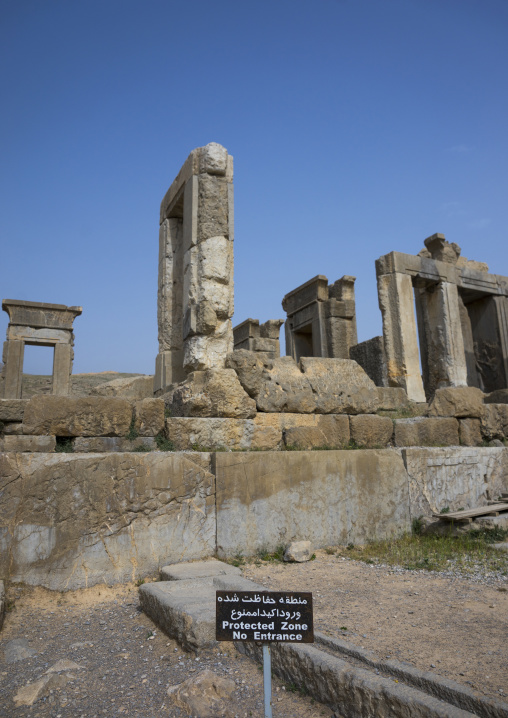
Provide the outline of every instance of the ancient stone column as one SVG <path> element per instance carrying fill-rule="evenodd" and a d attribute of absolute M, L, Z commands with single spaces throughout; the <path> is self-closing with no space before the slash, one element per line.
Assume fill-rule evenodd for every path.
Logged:
<path fill-rule="evenodd" d="M 404 388 L 412 401 L 419 402 L 426 402 L 420 370 L 417 332 L 414 311 L 413 290 L 411 276 L 399 272 L 381 273 L 382 264 L 381 259 L 376 262 L 379 304 L 382 314 L 384 343 L 388 381 L 389 386 Z"/>
<path fill-rule="evenodd" d="M 159 393 L 172 384 L 182 381 L 190 371 L 224 368 L 226 355 L 233 350 L 233 335 L 231 321 L 234 309 L 233 258 L 234 223 L 233 206 L 233 159 L 221 145 L 211 143 L 206 146 L 192 151 L 161 203 L 160 226 L 158 308 L 159 352 L 156 361 L 154 392 Z"/>

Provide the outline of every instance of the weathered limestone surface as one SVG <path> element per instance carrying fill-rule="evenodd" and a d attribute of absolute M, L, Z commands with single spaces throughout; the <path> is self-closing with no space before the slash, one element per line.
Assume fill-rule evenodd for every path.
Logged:
<path fill-rule="evenodd" d="M 357 451 L 225 453 L 216 453 L 217 519 L 217 546 L 219 555 L 252 554 L 260 548 L 274 549 L 293 540 L 310 540 L 316 548 L 332 544 L 362 543 L 374 537 L 379 538 L 400 534 L 410 527 L 407 476 L 401 456 L 395 451 L 361 450 Z"/>
<path fill-rule="evenodd" d="M 302 358 L 298 367 L 290 356 L 274 360 L 264 359 L 257 353 L 240 350 L 229 355 L 226 364 L 237 372 L 240 382 L 250 396 L 256 400 L 257 409 L 262 412 L 307 413 L 368 413 L 376 410 L 379 404 L 376 387 L 357 363 L 346 359 L 323 359 L 310 357 Z"/>
<path fill-rule="evenodd" d="M 316 426 L 305 426 L 303 427 L 295 427 L 287 429 L 283 433 L 284 444 L 289 449 L 308 450 L 322 448 L 327 445 L 325 434 Z M 340 445 L 333 448 L 342 448 Z"/>
<path fill-rule="evenodd" d="M 227 715 L 227 708 L 228 700 L 233 692 L 237 687 L 234 680 L 220 676 L 208 669 L 203 669 L 198 674 L 190 677 L 179 684 L 169 687 L 167 691 L 170 705 L 178 709 L 183 709 L 186 715 L 202 717 L 216 715 Z"/>
<path fill-rule="evenodd" d="M 460 444 L 463 446 L 480 446 L 482 442 L 481 423 L 479 419 L 467 418 L 459 419 L 459 428 Z"/>
<path fill-rule="evenodd" d="M 357 362 L 378 387 L 388 387 L 388 379 L 383 337 L 378 336 L 350 347 L 349 357 Z"/>
<path fill-rule="evenodd" d="M 191 418 L 171 417 L 166 420 L 166 434 L 178 450 L 188 450 L 194 446 L 203 447 L 211 450 L 223 448 L 234 449 L 274 450 L 280 448 L 284 442 L 301 446 L 292 434 L 293 430 L 299 429 L 305 442 L 310 441 L 311 435 L 315 440 L 309 444 L 305 443 L 305 447 L 324 446 L 339 448 L 348 443 L 350 436 L 348 415 L 329 415 L 269 414 L 258 413 L 253 419 L 213 418 Z"/>
<path fill-rule="evenodd" d="M 484 400 L 484 404 L 492 404 L 490 403 L 499 404 L 508 404 L 508 388 L 504 389 L 500 389 L 485 395 Z"/>
<path fill-rule="evenodd" d="M 27 400 L 19 399 L 0 399 L 0 421 L 5 422 L 18 422 L 22 421 Z"/>
<path fill-rule="evenodd" d="M 279 339 L 280 327 L 284 324 L 284 320 L 269 320 L 260 325 L 259 320 L 250 318 L 233 328 L 235 350 L 242 349 L 262 353 L 268 358 L 278 358 L 280 355 L 280 343 Z"/>
<path fill-rule="evenodd" d="M 102 582 L 126 582 L 153 571 L 168 563 L 205 557 L 214 553 L 215 531 L 214 476 L 180 454 L 152 452 L 147 454 L 123 453 L 103 455 L 47 454 L 34 455 L 5 453 L 0 455 L 0 491 L 2 498 L 0 509 L 0 574 L 33 585 L 41 585 L 54 590 L 76 589 Z"/>
<path fill-rule="evenodd" d="M 76 437 L 73 441 L 73 451 L 76 453 L 94 453 L 138 451 L 142 446 L 148 451 L 155 450 L 157 446 L 153 437 L 140 436 L 132 440 L 122 437 Z"/>
<path fill-rule="evenodd" d="M 386 272 L 385 263 L 380 258 L 376 263 L 379 305 L 382 313 L 384 345 L 386 359 L 387 375 L 389 386 L 401 387 L 405 389 L 410 400 L 417 402 L 422 402 L 426 401 L 420 372 L 418 342 L 417 342 L 416 325 L 413 308 L 413 293 L 411 277 L 398 272 Z"/>
<path fill-rule="evenodd" d="M 484 395 L 480 389 L 472 387 L 448 387 L 435 390 L 434 397 L 429 407 L 429 416 L 442 416 L 467 417 L 478 418 L 482 416 Z"/>
<path fill-rule="evenodd" d="M 259 413 L 254 420 L 254 429 L 251 448 L 263 448 L 263 439 L 269 436 L 273 430 L 279 438 L 279 442 L 283 434 L 286 445 L 295 442 L 298 446 L 302 440 L 309 441 L 308 448 L 326 446 L 340 449 L 349 442 L 350 436 L 349 417 L 345 415 L 319 414 L 310 414 L 304 415 L 284 413 L 275 414 Z M 309 440 L 314 435 L 316 443 Z M 298 429 L 300 435 L 292 433 Z M 277 445 L 268 448 L 276 448 Z"/>
<path fill-rule="evenodd" d="M 329 286 L 326 276 L 318 275 L 284 296 L 282 307 L 288 313 L 285 325 L 286 353 L 298 361 L 303 357 L 321 357 L 349 359 L 349 348 L 357 344 L 357 336 L 354 287 L 355 277 L 344 276 Z"/>
<path fill-rule="evenodd" d="M 234 228 L 233 191 L 233 159 L 221 145 L 211 143 L 192 151 L 162 201 L 160 215 L 158 309 L 159 353 L 156 360 L 154 391 L 161 394 L 172 384 L 181 382 L 189 372 L 223 368 L 226 355 L 233 350 L 233 334 L 231 320 L 234 309 L 233 282 L 233 250 Z"/>
<path fill-rule="evenodd" d="M 481 419 L 482 434 L 488 439 L 498 439 L 502 440 L 508 437 L 508 404 L 489 404 L 484 407 Z"/>
<path fill-rule="evenodd" d="M 395 426 L 394 433 L 394 445 L 398 447 L 415 446 L 459 446 L 458 420 L 454 418 L 433 418 L 417 417 L 406 419 L 396 419 L 394 422 Z"/>
<path fill-rule="evenodd" d="M 176 581 L 196 579 L 207 578 L 219 576 L 241 576 L 242 572 L 240 568 L 231 565 L 213 558 L 205 561 L 184 562 L 162 567 L 160 574 L 162 581 Z"/>
<path fill-rule="evenodd" d="M 488 392 L 505 388 L 508 383 L 508 278 L 488 273 L 487 265 L 459 258 L 460 246 L 446 242 L 444 235 L 435 234 L 425 240 L 426 248 L 416 256 L 391 251 L 376 261 L 379 301 L 383 316 L 383 336 L 387 362 L 389 385 L 412 385 L 408 392 L 411 399 L 419 402 L 420 382 L 418 366 L 418 348 L 413 303 L 416 309 L 423 379 L 426 395 L 430 399 L 436 389 L 448 386 L 473 386 Z"/>
<path fill-rule="evenodd" d="M 134 426 L 135 431 L 141 436 L 155 436 L 164 430 L 165 412 L 165 405 L 163 399 L 148 398 L 136 402 L 134 406 L 134 415 L 135 419 Z"/>
<path fill-rule="evenodd" d="M 231 369 L 209 369 L 211 370 L 191 372 L 185 382 L 177 386 L 168 402 L 173 416 L 249 418 L 256 414 L 256 404 L 242 387 L 235 372 Z"/>
<path fill-rule="evenodd" d="M 212 646 L 215 642 L 215 599 L 217 587 L 213 584 L 213 577 L 175 581 L 163 581 L 145 584 L 140 587 L 139 596 L 141 606 L 144 612 L 169 636 L 176 639 L 185 650 L 197 652 L 201 649 Z"/>
<path fill-rule="evenodd" d="M 402 408 L 409 407 L 410 405 L 415 406 L 410 401 L 405 390 L 398 387 L 378 387 L 377 391 L 379 406 L 378 408 L 382 410 L 398 410 Z"/>
<path fill-rule="evenodd" d="M 120 378 L 102 384 L 92 389 L 91 394 L 99 396 L 112 397 L 117 397 L 133 399 L 141 399 L 153 397 L 153 375 L 143 375 L 134 377 Z"/>
<path fill-rule="evenodd" d="M 305 562 L 310 560 L 313 554 L 313 548 L 310 541 L 295 541 L 290 543 L 284 554 L 284 562 Z"/>
<path fill-rule="evenodd" d="M 351 439 L 358 444 L 368 448 L 371 447 L 384 448 L 391 440 L 394 429 L 392 420 L 387 417 L 372 415 L 359 415 L 350 417 L 350 425 Z"/>
<path fill-rule="evenodd" d="M 461 508 L 466 509 L 486 505 L 488 500 L 495 499 L 508 488 L 508 448 L 413 448 L 403 449 L 402 454 L 409 478 L 410 509 L 412 517 L 428 516 L 448 506 L 452 512 Z"/>
<path fill-rule="evenodd" d="M 73 331 L 73 320 L 83 312 L 81 307 L 68 307 L 64 305 L 6 299 L 2 303 L 2 309 L 9 314 L 9 324 L 7 330 L 7 338 L 4 344 L 2 357 L 3 365 L 0 379 L 3 395 L 6 399 L 21 399 L 24 350 L 25 344 L 47 346 L 53 349 L 52 393 L 56 395 L 65 395 L 69 394 L 72 368 L 74 336 Z"/>
<path fill-rule="evenodd" d="M 8 435 L 0 439 L 0 450 L 7 452 L 54 452 L 56 445 L 56 440 L 55 436 L 39 436 L 17 435 Z"/>
<path fill-rule="evenodd" d="M 23 425 L 24 434 L 35 435 L 76 436 L 123 436 L 128 432 L 132 417 L 132 406 L 126 399 L 94 397 L 81 398 L 46 396 L 35 396 L 30 399 L 25 410 Z"/>

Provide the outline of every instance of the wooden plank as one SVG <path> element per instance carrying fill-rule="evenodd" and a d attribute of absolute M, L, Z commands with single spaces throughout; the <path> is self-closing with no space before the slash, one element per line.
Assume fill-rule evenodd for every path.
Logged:
<path fill-rule="evenodd" d="M 501 512 L 508 511 L 508 503 L 499 503 L 462 511 L 444 513 L 433 513 L 433 516 L 436 517 L 447 520 L 463 520 L 467 518 L 480 516 L 497 515 Z"/>

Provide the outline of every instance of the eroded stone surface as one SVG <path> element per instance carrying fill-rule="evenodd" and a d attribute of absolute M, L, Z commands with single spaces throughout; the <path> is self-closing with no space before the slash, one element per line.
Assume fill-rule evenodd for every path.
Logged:
<path fill-rule="evenodd" d="M 308 561 L 312 558 L 313 552 L 313 548 L 310 541 L 292 541 L 287 547 L 284 554 L 284 561 L 289 562 L 296 562 L 300 563 Z"/>
<path fill-rule="evenodd" d="M 430 516 L 433 511 L 439 513 L 442 508 L 449 507 L 450 511 L 456 511 L 461 508 L 466 509 L 486 505 L 488 500 L 498 497 L 506 487 L 506 474 L 508 467 L 508 448 L 499 449 L 487 448 L 452 448 L 410 448 L 402 450 L 409 478 L 409 492 L 412 517 Z"/>
<path fill-rule="evenodd" d="M 27 399 L 4 399 L 0 398 L 0 421 L 5 422 L 19 422 L 23 420 L 24 410 L 27 403 Z"/>
<path fill-rule="evenodd" d="M 407 476 L 401 456 L 395 451 L 360 450 L 356 451 L 303 451 L 285 452 L 217 453 L 215 458 L 217 494 L 217 547 L 219 555 L 234 555 L 240 551 L 250 556 L 260 549 L 275 550 L 278 546 L 305 536 L 316 548 L 337 544 L 358 543 L 399 534 L 410 528 Z"/>
<path fill-rule="evenodd" d="M 197 371 L 190 374 L 185 382 L 181 383 L 173 392 L 170 404 L 172 416 L 247 418 L 254 416 L 256 412 L 255 402 L 251 399 L 241 385 L 235 372 L 231 369 L 212 369 L 205 371 Z"/>
<path fill-rule="evenodd" d="M 436 390 L 434 397 L 429 407 L 429 416 L 451 416 L 459 418 L 478 418 L 482 415 L 484 395 L 480 389 L 472 387 L 448 387 Z"/>
<path fill-rule="evenodd" d="M 30 399 L 26 407 L 23 424 L 24 434 L 33 435 L 50 435 L 66 437 L 75 436 L 123 436 L 128 432 L 132 417 L 132 406 L 127 400 L 116 398 L 90 397 L 80 398 L 49 396 L 35 396 Z"/>
<path fill-rule="evenodd" d="M 134 426 L 135 432 L 141 436 L 156 436 L 164 429 L 165 413 L 165 405 L 162 399 L 148 398 L 136 402 L 134 406 L 134 418 L 135 416 Z"/>
<path fill-rule="evenodd" d="M 153 375 L 142 375 L 133 377 L 121 378 L 115 379 L 95 387 L 91 390 L 91 394 L 99 396 L 112 397 L 119 397 L 133 399 L 141 399 L 153 397 Z"/>
<path fill-rule="evenodd" d="M 459 446 L 458 420 L 454 418 L 439 418 L 415 417 L 417 418 L 399 419 L 394 420 L 394 445 L 398 447 L 421 446 Z"/>
<path fill-rule="evenodd" d="M 208 718 L 212 716 L 232 716 L 231 712 L 227 710 L 227 700 L 236 688 L 236 683 L 232 680 L 218 675 L 207 668 L 196 675 L 189 678 L 178 685 L 172 686 L 168 689 L 169 702 L 176 707 L 185 710 L 187 714 L 200 718 Z"/>
<path fill-rule="evenodd" d="M 482 432 L 486 439 L 497 439 L 502 440 L 508 437 L 508 404 L 489 404 L 484 406 L 481 419 Z"/>
<path fill-rule="evenodd" d="M 75 589 L 101 582 L 124 582 L 157 570 L 163 563 L 200 558 L 213 554 L 215 545 L 214 476 L 179 454 L 153 452 L 80 455 L 66 454 L 0 454 L 0 490 L 3 498 L 0 510 L 0 575 L 9 575 L 11 579 L 56 590 Z"/>
<path fill-rule="evenodd" d="M 227 365 L 237 372 L 240 382 L 250 396 L 255 399 L 258 411 L 270 413 L 364 413 L 375 411 L 379 405 L 376 387 L 357 363 L 351 360 L 337 359 L 302 358 L 298 367 L 291 357 L 283 357 L 273 360 L 263 358 L 260 354 L 239 349 L 227 357 Z"/>
<path fill-rule="evenodd" d="M 385 417 L 370 414 L 364 415 L 350 416 L 350 423 L 351 439 L 359 445 L 367 447 L 374 447 L 381 448 L 386 446 L 391 440 L 394 429 L 392 419 Z"/>
<path fill-rule="evenodd" d="M 482 444 L 481 423 L 479 419 L 467 418 L 459 419 L 459 426 L 460 444 L 463 446 L 479 446 Z"/>

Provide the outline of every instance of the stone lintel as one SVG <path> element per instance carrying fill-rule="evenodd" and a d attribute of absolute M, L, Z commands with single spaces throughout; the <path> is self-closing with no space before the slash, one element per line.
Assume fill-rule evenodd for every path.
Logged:
<path fill-rule="evenodd" d="M 397 252 L 390 252 L 376 260 L 376 272 L 377 276 L 394 273 L 407 274 L 414 278 L 414 284 L 427 285 L 431 283 L 446 282 L 455 284 L 462 289 L 474 291 L 477 299 L 479 293 L 508 296 L 508 277 L 488 273 L 469 268 L 467 266 L 461 267 L 448 263 L 424 257 Z"/>
<path fill-rule="evenodd" d="M 328 280 L 326 276 L 322 275 L 318 275 L 286 294 L 282 301 L 282 308 L 290 315 L 298 310 L 303 308 L 309 304 L 318 301 L 326 301 L 328 298 Z"/>
<path fill-rule="evenodd" d="M 233 328 L 234 339 L 235 345 L 250 338 L 260 337 L 260 323 L 258 319 L 248 318 Z"/>
<path fill-rule="evenodd" d="M 26 326 L 34 328 L 46 328 L 65 329 L 72 330 L 73 321 L 78 316 L 82 314 L 82 307 L 76 306 L 70 306 L 37 302 L 32 302 L 20 300 L 4 299 L 2 302 L 2 309 L 8 313 L 11 325 Z"/>
<path fill-rule="evenodd" d="M 225 177 L 227 182 L 231 184 L 233 177 L 233 158 L 224 147 L 219 144 L 212 142 L 205 146 L 192 150 L 184 163 L 175 179 L 168 190 L 161 203 L 160 218 L 161 223 L 170 216 L 172 208 L 180 201 L 179 195 L 187 182 L 193 175 L 206 174 Z"/>

